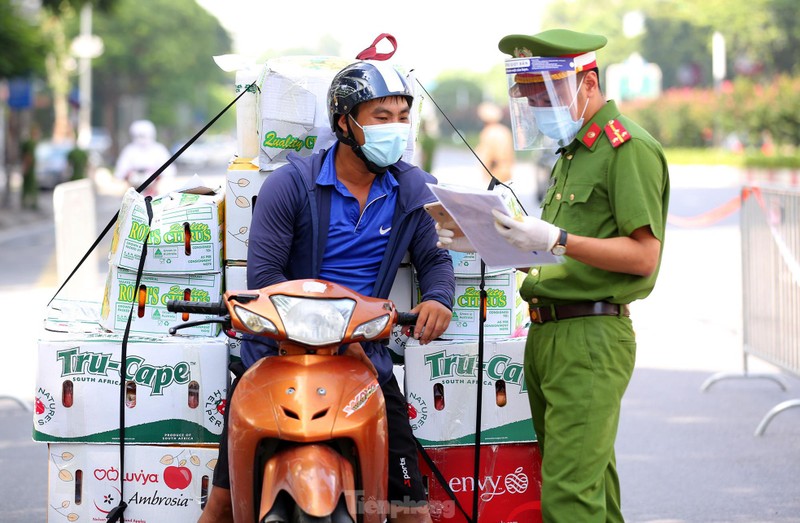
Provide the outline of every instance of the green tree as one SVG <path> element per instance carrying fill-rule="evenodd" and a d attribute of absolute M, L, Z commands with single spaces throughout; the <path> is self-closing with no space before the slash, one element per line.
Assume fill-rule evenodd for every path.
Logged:
<path fill-rule="evenodd" d="M 717 30 L 726 38 L 728 77 L 736 76 L 736 70 L 733 66 L 736 60 L 749 60 L 760 65 L 766 73 L 790 72 L 797 67 L 796 50 L 800 42 L 800 10 L 796 0 L 709 0 L 702 2 L 691 0 L 655 0 L 651 2 L 628 0 L 600 3 L 589 0 L 563 0 L 550 3 L 545 15 L 543 28 L 560 27 L 601 34 L 609 38 L 608 45 L 602 50 L 601 73 L 607 65 L 621 62 L 633 52 L 638 50 L 645 60 L 658 64 L 664 74 L 664 87 L 679 85 L 678 72 L 684 67 L 692 65 L 700 69 L 703 85 L 711 85 L 711 35 Z M 639 35 L 629 37 L 624 34 L 623 23 L 625 14 L 636 9 L 644 14 L 646 31 Z"/>
<path fill-rule="evenodd" d="M 54 113 L 53 139 L 57 141 L 70 139 L 74 134 L 69 121 L 68 95 L 71 83 L 70 72 L 72 60 L 70 54 L 67 26 L 74 21 L 76 15 L 84 5 L 91 5 L 99 11 L 107 11 L 112 8 L 116 0 L 42 0 L 41 24 L 40 28 L 49 47 L 45 62 L 48 84 L 52 92 Z"/>
<path fill-rule="evenodd" d="M 186 127 L 175 132 L 180 135 L 193 130 L 206 121 L 231 99 L 233 94 L 233 78 L 215 65 L 213 56 L 231 52 L 231 38 L 214 17 L 191 0 L 120 0 L 114 10 L 113 16 L 96 16 L 93 31 L 104 40 L 105 51 L 94 63 L 95 92 L 102 107 L 104 124 L 110 129 L 118 128 L 120 114 L 119 109 L 123 103 L 138 100 L 142 105 L 143 114 L 134 114 L 133 117 L 146 116 L 160 128 Z M 188 113 L 189 118 L 180 119 Z"/>
<path fill-rule="evenodd" d="M 11 0 L 0 0 L 0 49 L 9 50 L 14 50 L 14 52 L 0 52 L 0 78 L 7 78 L 35 73 L 41 74 L 44 70 L 43 58 L 46 52 L 45 45 L 41 35 L 32 22 L 20 16 Z"/>

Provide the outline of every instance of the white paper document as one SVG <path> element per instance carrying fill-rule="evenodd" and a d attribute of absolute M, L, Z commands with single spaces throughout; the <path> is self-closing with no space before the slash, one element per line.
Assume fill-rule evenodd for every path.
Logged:
<path fill-rule="evenodd" d="M 522 251 L 509 244 L 496 230 L 491 210 L 496 209 L 508 215 L 514 215 L 500 192 L 470 188 L 427 184 L 433 193 L 452 217 L 487 265 L 493 267 L 526 267 L 563 262 L 563 258 L 546 251 Z"/>

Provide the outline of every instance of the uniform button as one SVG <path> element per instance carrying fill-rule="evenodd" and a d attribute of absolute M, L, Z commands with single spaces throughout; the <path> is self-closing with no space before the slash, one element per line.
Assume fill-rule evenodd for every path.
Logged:
<path fill-rule="evenodd" d="M 589 131 L 587 134 L 588 138 L 591 139 L 595 138 L 596 134 L 594 131 Z"/>
<path fill-rule="evenodd" d="M 539 272 L 537 268 L 536 270 L 535 268 L 531 270 L 530 273 L 533 276 L 538 276 Z"/>
<path fill-rule="evenodd" d="M 568 154 L 566 157 L 567 160 L 571 160 L 573 157 L 573 155 L 572 154 Z"/>
<path fill-rule="evenodd" d="M 539 302 L 538 298 L 532 298 L 530 302 L 535 304 Z"/>
<path fill-rule="evenodd" d="M 575 198 L 575 195 L 574 194 L 570 194 L 569 198 L 572 202 Z"/>
<path fill-rule="evenodd" d="M 557 193 L 555 197 L 556 197 L 557 200 L 561 200 L 562 196 L 561 193 Z"/>

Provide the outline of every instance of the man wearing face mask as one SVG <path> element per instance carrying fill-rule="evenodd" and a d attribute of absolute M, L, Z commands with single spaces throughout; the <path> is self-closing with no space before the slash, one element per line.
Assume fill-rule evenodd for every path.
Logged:
<path fill-rule="evenodd" d="M 532 35 L 508 35 L 499 42 L 499 50 L 514 57 L 506 62 L 516 149 L 557 148 L 559 158 L 551 173 L 551 183 L 543 201 L 541 219 L 530 216 L 518 221 L 496 212 L 493 217 L 498 232 L 513 246 L 525 251 L 549 251 L 564 257 L 564 263 L 531 268 L 519 292 L 530 305 L 531 324 L 526 345 L 524 368 L 534 426 L 542 454 L 542 513 L 544 522 L 586 523 L 623 522 L 614 449 L 622 398 L 634 369 L 636 342 L 629 314 L 629 303 L 647 297 L 655 285 L 663 247 L 669 192 L 668 166 L 660 144 L 642 128 L 619 112 L 614 101 L 606 101 L 601 92 L 595 52 L 606 44 L 606 37 L 558 29 Z M 471 250 L 467 240 L 446 229 L 439 230 L 441 246 L 457 250 Z"/>
<path fill-rule="evenodd" d="M 425 183 L 436 183 L 434 176 L 400 160 L 411 132 L 410 115 L 413 93 L 405 78 L 387 62 L 359 61 L 344 68 L 334 77 L 328 93 L 329 120 L 338 141 L 331 148 L 305 158 L 289 155 L 288 163 L 268 176 L 260 190 L 251 223 L 247 270 L 248 288 L 257 289 L 287 280 L 318 278 L 342 284 L 364 295 L 387 299 L 403 256 L 408 252 L 417 274 L 422 295 L 420 304 L 411 311 L 420 315 L 413 334 L 424 345 L 444 333 L 451 319 L 455 285 L 452 261 L 448 251 L 439 249 L 433 221 L 422 206 L 436 200 Z M 344 353 L 362 360 L 375 371 L 384 395 L 388 425 L 390 522 L 431 522 L 417 459 L 417 452 L 408 418 L 406 401 L 392 372 L 392 363 L 387 347 L 379 343 L 363 343 L 341 348 Z M 219 461 L 215 470 L 211 494 L 200 521 L 230 521 L 231 502 L 227 469 L 227 430 L 222 431 Z M 275 349 L 266 339 L 253 337 L 244 339 L 241 350 L 242 363 L 248 367 L 262 357 L 275 354 Z"/>

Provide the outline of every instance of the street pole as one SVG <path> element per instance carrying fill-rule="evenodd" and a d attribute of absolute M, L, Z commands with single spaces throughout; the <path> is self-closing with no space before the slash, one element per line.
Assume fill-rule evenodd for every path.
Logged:
<path fill-rule="evenodd" d="M 718 101 L 721 96 L 721 90 L 722 82 L 726 75 L 726 57 L 725 38 L 720 32 L 715 31 L 712 37 L 712 74 L 714 82 L 714 90 Z M 716 111 L 715 119 L 714 142 L 715 146 L 719 147 L 722 142 L 720 118 L 720 111 Z"/>
<path fill-rule="evenodd" d="M 79 102 L 78 135 L 77 144 L 80 149 L 87 150 L 91 140 L 92 84 L 91 58 L 88 53 L 82 53 L 79 59 Z M 85 39 L 90 39 L 92 31 L 92 7 L 90 3 L 85 3 L 81 9 L 80 20 L 80 28 L 81 36 Z"/>

